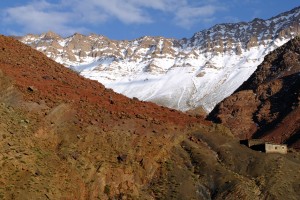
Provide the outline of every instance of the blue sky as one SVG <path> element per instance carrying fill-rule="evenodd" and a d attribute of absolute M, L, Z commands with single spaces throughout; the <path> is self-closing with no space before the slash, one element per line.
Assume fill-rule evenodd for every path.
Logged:
<path fill-rule="evenodd" d="M 104 35 L 112 39 L 125 40 L 138 38 L 145 35 L 152 36 L 161 36 L 175 38 L 191 37 L 194 33 L 210 27 L 218 23 L 246 21 L 250 21 L 255 18 L 267 19 L 278 14 L 289 10 L 300 5 L 299 0 L 192 0 L 0 0 L 0 34 L 9 35 L 24 35 L 29 33 L 38 34 L 51 30 L 63 36 L 69 36 L 76 32 L 84 34 L 96 33 Z"/>

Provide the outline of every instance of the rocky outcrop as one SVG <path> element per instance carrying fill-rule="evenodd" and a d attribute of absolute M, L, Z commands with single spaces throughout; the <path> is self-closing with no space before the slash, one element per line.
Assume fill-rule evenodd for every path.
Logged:
<path fill-rule="evenodd" d="M 300 125 L 300 106 L 299 108 L 300 92 L 300 38 L 297 37 L 266 56 L 263 62 L 249 79 L 243 83 L 239 89 L 233 94 L 217 105 L 210 115 L 210 118 L 229 127 L 235 135 L 241 139 L 254 138 L 263 138 L 269 141 L 280 143 L 286 143 L 296 148 L 300 148 L 300 141 L 299 137 Z"/>

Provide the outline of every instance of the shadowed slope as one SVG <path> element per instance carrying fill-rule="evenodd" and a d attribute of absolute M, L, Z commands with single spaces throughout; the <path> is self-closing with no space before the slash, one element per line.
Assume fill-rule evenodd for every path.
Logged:
<path fill-rule="evenodd" d="M 252 76 L 233 94 L 227 98 L 214 109 L 210 115 L 211 119 L 218 121 L 229 127 L 235 135 L 242 139 L 249 138 L 263 138 L 267 140 L 282 143 L 286 143 L 296 148 L 300 148 L 299 143 L 300 138 L 297 136 L 300 129 L 300 110 L 299 106 L 300 94 L 300 38 L 297 37 L 266 56 L 263 63 L 259 66 Z"/>

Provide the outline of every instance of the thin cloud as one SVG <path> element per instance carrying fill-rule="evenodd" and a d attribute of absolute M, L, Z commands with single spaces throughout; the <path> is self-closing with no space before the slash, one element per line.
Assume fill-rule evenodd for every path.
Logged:
<path fill-rule="evenodd" d="M 111 20 L 117 20 L 124 24 L 138 24 L 155 23 L 156 16 L 151 16 L 153 10 L 164 13 L 172 19 L 174 23 L 182 27 L 187 28 L 191 27 L 196 23 L 209 21 L 214 19 L 214 14 L 222 9 L 215 5 L 219 2 L 217 0 L 197 1 L 197 6 L 193 5 L 187 0 L 108 0 L 110 1 L 104 0 L 61 0 L 56 3 L 48 3 L 51 1 L 45 0 L 39 1 L 35 0 L 23 6 L 8 8 L 2 11 L 2 17 L 1 21 L 7 25 L 11 25 L 16 24 L 22 27 L 23 33 L 39 33 L 51 30 L 65 36 L 77 32 L 83 32 L 81 33 L 92 32 L 87 28 L 91 25 L 96 26 L 106 23 Z"/>
<path fill-rule="evenodd" d="M 99 0 L 97 1 L 93 0 L 91 4 L 95 6 L 95 8 L 101 9 L 101 11 L 112 17 L 116 18 L 120 21 L 126 24 L 139 23 L 148 23 L 152 21 L 150 17 L 143 11 L 143 9 L 131 3 L 126 3 L 119 0 L 111 0 L 107 1 L 103 0 Z"/>
<path fill-rule="evenodd" d="M 176 14 L 175 21 L 178 25 L 184 27 L 184 28 L 188 28 L 195 24 L 195 23 L 202 22 L 206 23 L 209 22 L 213 21 L 214 17 L 213 17 L 217 11 L 223 10 L 224 8 L 212 5 L 204 5 L 206 6 L 196 7 L 192 7 L 188 6 L 180 8 Z"/>
<path fill-rule="evenodd" d="M 6 24 L 16 24 L 21 26 L 24 33 L 28 32 L 39 33 L 44 32 L 50 30 L 60 33 L 67 34 L 71 34 L 75 32 L 86 31 L 86 28 L 80 27 L 74 28 L 70 23 L 75 17 L 73 13 L 60 11 L 59 10 L 57 5 L 50 4 L 46 1 L 36 2 L 36 1 L 31 4 L 23 6 L 17 7 L 9 8 L 4 11 L 3 16 L 2 22 Z"/>
<path fill-rule="evenodd" d="M 136 6 L 140 7 L 149 8 L 162 11 L 165 12 L 171 12 L 176 10 L 180 7 L 187 4 L 187 0 L 150 0 L 128 0 L 129 3 Z"/>

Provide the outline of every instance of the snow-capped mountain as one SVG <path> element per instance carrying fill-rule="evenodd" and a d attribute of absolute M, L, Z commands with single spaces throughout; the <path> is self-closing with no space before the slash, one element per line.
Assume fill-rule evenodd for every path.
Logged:
<path fill-rule="evenodd" d="M 92 34 L 87 36 L 79 34 L 75 34 L 69 37 L 63 38 L 53 32 L 49 32 L 41 35 L 26 35 L 19 40 L 37 49 L 56 61 L 79 72 L 82 76 L 99 81 L 107 87 L 112 89 L 129 97 L 136 97 L 142 100 L 154 102 L 158 104 L 184 111 L 201 106 L 208 112 L 212 110 L 216 104 L 231 94 L 255 71 L 257 66 L 262 62 L 265 55 L 276 48 L 282 45 L 300 33 L 300 6 L 294 9 L 267 20 L 255 19 L 250 22 L 231 23 L 215 25 L 211 28 L 196 33 L 192 38 L 179 40 L 160 37 L 150 37 L 146 36 L 132 41 L 119 41 L 111 40 L 103 36 Z"/>

